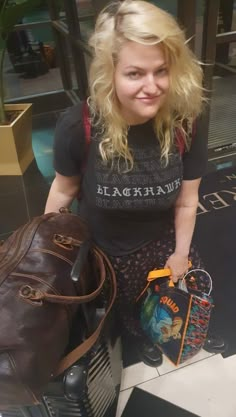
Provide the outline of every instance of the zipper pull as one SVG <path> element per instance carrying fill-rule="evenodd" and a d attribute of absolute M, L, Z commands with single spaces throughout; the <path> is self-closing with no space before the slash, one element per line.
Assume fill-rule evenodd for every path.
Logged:
<path fill-rule="evenodd" d="M 41 302 L 43 297 L 43 293 L 40 290 L 32 288 L 30 285 L 24 285 L 20 288 L 19 293 L 20 297 L 24 298 L 25 299 L 33 301 L 37 301 Z"/>
<path fill-rule="evenodd" d="M 53 239 L 53 243 L 57 244 L 56 245 L 68 250 L 73 250 L 75 246 L 76 247 L 80 247 L 82 243 L 82 242 L 71 237 L 62 235 L 60 234 L 54 234 Z"/>

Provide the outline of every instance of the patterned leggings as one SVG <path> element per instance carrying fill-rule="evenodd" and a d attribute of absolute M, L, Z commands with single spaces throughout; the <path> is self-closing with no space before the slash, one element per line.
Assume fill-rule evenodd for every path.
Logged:
<path fill-rule="evenodd" d="M 175 236 L 174 229 L 169 229 L 161 239 L 150 242 L 138 250 L 130 254 L 122 256 L 109 256 L 111 262 L 115 271 L 117 279 L 118 294 L 117 295 L 117 308 L 122 328 L 135 337 L 145 338 L 144 334 L 141 328 L 137 312 L 136 299 L 141 292 L 145 287 L 147 283 L 147 275 L 150 270 L 163 268 L 169 256 L 173 253 L 175 245 Z M 204 268 L 196 249 L 192 245 L 190 252 L 189 258 L 192 262 L 193 268 Z"/>

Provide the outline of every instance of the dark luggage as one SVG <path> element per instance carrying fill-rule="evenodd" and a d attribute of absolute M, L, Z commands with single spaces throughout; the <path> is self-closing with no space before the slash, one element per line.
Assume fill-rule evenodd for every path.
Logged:
<path fill-rule="evenodd" d="M 96 247 L 89 248 L 89 234 L 85 223 L 77 216 L 66 212 L 49 214 L 37 217 L 16 231 L 0 248 L 0 310 L 1 314 L 0 329 L 0 409 L 15 406 L 22 406 L 39 403 L 46 386 L 51 379 L 63 372 L 72 365 L 91 348 L 98 338 L 104 323 L 107 314 L 110 310 L 114 301 L 116 292 L 114 273 L 108 260 L 102 252 Z M 78 312 L 78 305 L 80 314 L 77 323 L 78 339 L 69 353 L 62 359 L 69 342 L 70 330 Z M 87 310 L 84 303 L 93 302 L 102 292 L 108 300 L 104 301 L 104 306 Z M 89 331 L 84 334 L 85 328 Z M 79 318 L 85 317 L 84 321 Z"/>
<path fill-rule="evenodd" d="M 108 320 L 108 325 L 105 333 L 92 348 L 90 352 L 78 361 L 60 376 L 51 382 L 50 382 L 43 395 L 40 404 L 34 406 L 22 407 L 15 407 L 5 410 L 0 408 L 0 413 L 2 417 L 104 417 L 115 417 L 121 378 L 121 351 L 120 340 L 117 333 L 116 327 L 113 322 L 111 313 Z"/>

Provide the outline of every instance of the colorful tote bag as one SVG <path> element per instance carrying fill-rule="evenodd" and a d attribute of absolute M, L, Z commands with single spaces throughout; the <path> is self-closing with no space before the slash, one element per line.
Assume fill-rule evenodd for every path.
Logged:
<path fill-rule="evenodd" d="M 210 275 L 205 271 L 201 269 L 194 269 L 189 271 L 181 281 L 176 285 L 170 280 L 170 269 L 151 270 L 147 278 L 148 283 L 147 286 L 139 298 L 141 301 L 141 325 L 144 331 L 147 335 L 176 366 L 191 358 L 199 352 L 203 346 L 206 339 L 211 312 L 213 305 L 213 301 L 211 296 L 212 282 Z"/>

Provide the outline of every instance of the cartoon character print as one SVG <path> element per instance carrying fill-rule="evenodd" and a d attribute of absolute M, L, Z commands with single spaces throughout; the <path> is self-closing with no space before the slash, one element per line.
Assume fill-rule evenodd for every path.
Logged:
<path fill-rule="evenodd" d="M 181 339 L 181 333 L 180 333 L 183 323 L 182 318 L 177 316 L 172 319 L 171 315 L 168 312 L 165 308 L 161 307 L 158 302 L 159 296 L 155 295 L 152 296 L 152 293 L 150 289 L 147 290 L 148 294 L 143 306 L 143 309 L 141 317 L 141 321 L 143 325 L 144 330 L 148 331 L 153 342 L 161 344 L 169 342 L 172 339 Z"/>
<path fill-rule="evenodd" d="M 183 321 L 181 317 L 174 317 L 173 320 L 169 313 L 163 308 L 159 306 L 157 306 L 156 310 L 150 322 L 151 331 L 153 336 L 154 340 L 160 344 L 169 342 L 172 339 L 181 339 L 181 335 L 180 331 L 183 325 Z"/>

